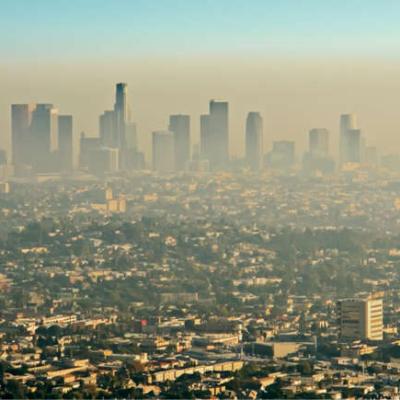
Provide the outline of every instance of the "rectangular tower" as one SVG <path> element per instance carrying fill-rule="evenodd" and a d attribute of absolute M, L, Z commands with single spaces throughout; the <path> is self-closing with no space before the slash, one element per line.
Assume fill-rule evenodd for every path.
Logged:
<path fill-rule="evenodd" d="M 342 114 L 340 120 L 340 146 L 339 150 L 340 156 L 340 164 L 342 165 L 348 162 L 350 162 L 349 157 L 349 131 L 357 128 L 357 120 L 355 114 Z"/>
<path fill-rule="evenodd" d="M 36 107 L 32 113 L 31 130 L 32 150 L 32 166 L 39 172 L 47 172 L 53 169 L 52 152 L 58 148 L 57 109 L 54 108 L 52 104 L 37 104 Z"/>
<path fill-rule="evenodd" d="M 168 131 L 156 131 L 152 133 L 153 166 L 153 170 L 163 173 L 168 173 L 174 171 L 174 154 L 175 156 L 174 148 L 174 137 L 172 133 Z"/>
<path fill-rule="evenodd" d="M 31 147 L 31 141 L 30 128 L 33 106 L 26 104 L 13 104 L 11 107 L 11 134 L 12 156 L 12 163 L 16 165 L 23 164 L 28 164 L 30 160 L 29 152 Z"/>
<path fill-rule="evenodd" d="M 316 158 L 324 158 L 328 157 L 329 153 L 329 131 L 324 128 L 314 128 L 309 131 L 309 152 L 311 157 Z"/>
<path fill-rule="evenodd" d="M 169 131 L 173 133 L 174 138 L 175 166 L 176 171 L 182 171 L 187 169 L 190 158 L 190 150 L 191 146 L 190 137 L 190 115 L 171 115 L 169 119 Z"/>
<path fill-rule="evenodd" d="M 62 170 L 65 171 L 71 171 L 73 167 L 73 119 L 71 115 L 59 115 L 58 118 L 58 148 Z"/>
<path fill-rule="evenodd" d="M 246 163 L 252 170 L 256 171 L 261 169 L 263 156 L 263 121 L 260 113 L 256 112 L 249 112 L 246 121 L 246 131 L 245 135 L 246 149 Z"/>
<path fill-rule="evenodd" d="M 363 298 L 353 298 L 338 300 L 337 307 L 339 330 L 340 336 L 342 340 L 374 340 L 379 341 L 383 339 L 383 301 L 380 293 Z"/>
<path fill-rule="evenodd" d="M 210 125 L 210 140 L 211 144 L 215 150 L 212 155 L 212 159 L 209 160 L 212 169 L 222 169 L 228 167 L 229 157 L 229 141 L 228 108 L 228 102 L 217 100 L 211 100 L 209 105 Z"/>

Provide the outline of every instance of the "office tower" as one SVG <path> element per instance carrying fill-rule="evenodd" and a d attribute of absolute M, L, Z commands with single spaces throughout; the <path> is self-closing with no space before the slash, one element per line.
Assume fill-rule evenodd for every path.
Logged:
<path fill-rule="evenodd" d="M 138 146 L 137 141 L 137 133 L 136 124 L 131 122 L 129 122 L 128 124 L 127 122 L 125 129 L 126 143 L 126 147 L 127 149 L 136 150 Z"/>
<path fill-rule="evenodd" d="M 120 150 L 116 148 L 112 148 L 102 147 L 96 151 L 93 155 L 94 157 L 92 165 L 93 170 L 102 173 L 106 172 L 109 173 L 118 172 L 120 163 L 119 158 Z"/>
<path fill-rule="evenodd" d="M 378 341 L 383 339 L 383 304 L 381 292 L 376 294 L 359 298 L 352 298 L 340 300 L 337 303 L 338 320 L 340 337 L 343 340 L 376 340 Z"/>
<path fill-rule="evenodd" d="M 229 138 L 228 115 L 228 103 L 224 101 L 211 100 L 209 106 L 209 114 L 200 116 L 201 134 L 201 145 L 202 157 L 208 160 L 211 169 L 216 170 L 227 167 L 229 159 Z"/>
<path fill-rule="evenodd" d="M 114 108 L 115 118 L 115 129 L 116 147 L 120 148 L 120 149 L 124 148 L 126 139 L 125 134 L 126 125 L 128 121 L 128 114 L 127 91 L 127 83 L 116 83 L 116 96 Z"/>
<path fill-rule="evenodd" d="M 187 169 L 190 158 L 190 149 L 191 145 L 190 140 L 190 116 L 186 115 L 171 115 L 169 119 L 169 131 L 173 133 L 174 139 L 175 165 L 175 170 L 180 171 Z"/>
<path fill-rule="evenodd" d="M 58 118 L 58 153 L 60 158 L 59 161 L 61 164 L 61 169 L 65 171 L 71 171 L 73 167 L 73 119 L 71 115 L 59 115 Z"/>
<path fill-rule="evenodd" d="M 110 147 L 117 147 L 117 141 L 115 135 L 115 112 L 111 110 L 106 110 L 99 118 L 99 134 L 103 145 Z"/>
<path fill-rule="evenodd" d="M 156 131 L 152 133 L 153 166 L 153 170 L 166 173 L 174 171 L 174 158 L 175 154 L 174 149 L 174 137 L 172 132 L 166 131 Z"/>
<path fill-rule="evenodd" d="M 53 169 L 54 165 L 52 158 L 52 152 L 58 148 L 57 137 L 58 130 L 57 129 L 57 111 L 52 104 L 37 104 L 32 113 L 31 128 L 32 159 L 31 161 L 34 168 L 39 172 L 47 172 Z"/>
<path fill-rule="evenodd" d="M 313 174 L 317 175 L 333 173 L 335 165 L 334 161 L 329 155 L 329 131 L 324 128 L 314 128 L 309 131 L 309 151 L 304 154 L 303 161 L 303 171 L 307 174 Z"/>
<path fill-rule="evenodd" d="M 127 170 L 132 169 L 132 164 L 138 164 L 137 160 L 138 155 L 141 160 L 143 156 L 137 150 L 136 125 L 130 122 L 130 115 L 127 96 L 127 83 L 117 83 L 116 87 L 114 109 L 105 111 L 99 118 L 99 135 L 101 139 L 102 145 L 108 148 L 118 148 L 119 169 Z"/>
<path fill-rule="evenodd" d="M 357 128 L 357 120 L 355 114 L 342 114 L 340 120 L 340 163 L 341 165 L 348 162 L 352 162 L 349 159 L 349 134 L 348 136 L 349 131 L 353 130 Z"/>
<path fill-rule="evenodd" d="M 29 162 L 30 160 L 29 154 L 31 145 L 30 140 L 30 126 L 33 106 L 26 104 L 13 104 L 11 107 L 11 134 L 12 156 L 12 161 L 14 165 L 24 164 Z"/>
<path fill-rule="evenodd" d="M 329 131 L 324 128 L 314 128 L 309 131 L 309 152 L 312 157 L 328 157 L 329 153 Z"/>
<path fill-rule="evenodd" d="M 215 148 L 214 159 L 210 161 L 213 168 L 222 168 L 226 167 L 229 161 L 229 138 L 228 115 L 228 102 L 217 100 L 211 100 L 209 105 L 210 125 L 211 142 Z"/>
<path fill-rule="evenodd" d="M 87 137 L 83 131 L 80 137 L 80 147 L 79 164 L 80 168 L 85 169 L 89 169 L 89 165 L 91 164 L 92 155 L 99 149 L 101 148 L 102 144 L 100 137 Z"/>
<path fill-rule="evenodd" d="M 346 162 L 354 163 L 358 163 L 361 162 L 361 131 L 358 129 L 349 129 L 347 132 L 346 137 L 347 135 L 346 142 L 347 147 L 346 152 L 346 159 L 345 157 Z"/>
<path fill-rule="evenodd" d="M 211 152 L 212 152 L 212 147 L 210 143 L 211 142 L 210 137 L 210 129 L 211 131 L 210 124 L 210 115 L 206 114 L 207 115 L 201 115 L 200 118 L 200 157 L 209 161 Z"/>
<path fill-rule="evenodd" d="M 273 143 L 273 147 L 271 152 L 267 156 L 267 163 L 269 167 L 273 168 L 286 170 L 291 168 L 294 164 L 295 160 L 295 143 L 292 141 L 277 141 Z"/>
<path fill-rule="evenodd" d="M 87 165 L 86 167 L 89 172 L 100 177 L 106 173 L 116 173 L 119 169 L 119 149 L 115 148 L 105 147 L 94 147 L 90 149 L 87 154 Z"/>
<path fill-rule="evenodd" d="M 253 170 L 258 170 L 262 167 L 263 149 L 263 121 L 260 113 L 256 112 L 249 112 L 246 121 L 246 131 L 245 135 L 246 149 L 246 161 L 248 166 Z"/>
<path fill-rule="evenodd" d="M 125 147 L 120 151 L 121 163 L 121 169 L 128 171 L 142 169 L 144 168 L 144 154 L 138 150 L 138 142 L 137 135 L 136 124 L 131 122 L 127 122 L 125 129 L 126 139 Z"/>

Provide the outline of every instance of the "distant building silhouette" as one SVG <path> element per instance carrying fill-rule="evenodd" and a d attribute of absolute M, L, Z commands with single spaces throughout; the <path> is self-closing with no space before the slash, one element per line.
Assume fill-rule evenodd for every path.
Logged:
<path fill-rule="evenodd" d="M 58 145 L 59 161 L 61 164 L 61 169 L 64 171 L 71 171 L 73 167 L 73 119 L 71 115 L 59 115 L 58 118 Z"/>
<path fill-rule="evenodd" d="M 355 163 L 360 163 L 361 161 L 361 131 L 358 129 L 349 129 L 347 132 L 347 143 L 346 158 L 346 162 Z"/>
<path fill-rule="evenodd" d="M 152 133 L 152 137 L 153 169 L 158 172 L 165 173 L 173 172 L 175 165 L 174 137 L 172 132 L 166 131 L 156 131 Z"/>
<path fill-rule="evenodd" d="M 356 115 L 352 114 L 343 114 L 340 118 L 340 146 L 339 150 L 340 156 L 340 164 L 342 165 L 349 162 L 353 162 L 350 152 L 351 152 L 350 147 L 351 146 L 350 141 L 351 141 L 349 132 L 357 128 L 357 122 Z"/>
<path fill-rule="evenodd" d="M 246 131 L 245 136 L 246 150 L 245 148 L 246 156 L 246 163 L 251 169 L 256 171 L 260 169 L 262 165 L 263 157 L 263 121 L 260 113 L 256 112 L 249 112 L 247 116 L 246 123 Z"/>
<path fill-rule="evenodd" d="M 209 106 L 209 115 L 202 115 L 200 120 L 201 126 L 202 157 L 208 159 L 210 164 L 210 168 L 214 170 L 223 169 L 228 166 L 229 158 L 229 135 L 228 112 L 229 107 L 227 101 L 211 100 Z"/>
<path fill-rule="evenodd" d="M 272 150 L 267 156 L 267 164 L 270 168 L 286 170 L 291 168 L 294 166 L 295 158 L 295 143 L 292 141 L 274 141 Z"/>
<path fill-rule="evenodd" d="M 128 102 L 127 83 L 117 83 L 115 91 L 115 101 L 113 110 L 106 110 L 99 118 L 99 135 L 103 148 L 114 149 L 118 150 L 119 169 L 127 171 L 144 168 L 144 154 L 138 151 L 137 140 L 137 135 L 136 124 L 130 120 L 130 112 Z M 117 154 L 114 150 L 112 154 Z"/>
<path fill-rule="evenodd" d="M 110 110 L 106 110 L 99 118 L 99 132 L 101 140 L 104 145 L 108 147 L 117 147 L 117 141 L 115 135 L 115 115 L 114 111 Z"/>
<path fill-rule="evenodd" d="M 334 160 L 330 158 L 329 153 L 329 131 L 324 128 L 314 128 L 309 131 L 309 150 L 305 154 L 303 160 L 303 168 L 304 172 L 309 173 L 319 173 L 324 174 L 333 173 L 335 165 Z"/>
<path fill-rule="evenodd" d="M 309 135 L 309 151 L 312 157 L 327 157 L 329 154 L 329 131 L 324 128 L 315 128 L 310 130 Z"/>
<path fill-rule="evenodd" d="M 178 171 L 186 170 L 188 168 L 188 164 L 190 160 L 190 150 L 191 146 L 190 133 L 190 116 L 186 115 L 171 115 L 169 119 L 169 131 L 173 133 L 174 139 L 175 165 L 175 169 Z"/>
<path fill-rule="evenodd" d="M 33 106 L 28 104 L 13 104 L 11 107 L 11 135 L 12 157 L 12 162 L 16 165 L 27 164 L 30 160 L 29 152 L 31 147 L 31 134 L 30 129 Z"/>
<path fill-rule="evenodd" d="M 126 129 L 126 125 L 128 122 L 128 113 L 127 90 L 127 83 L 116 83 L 116 95 L 114 108 L 115 116 L 115 130 L 116 146 L 120 149 L 124 149 L 126 142 L 126 135 L 125 137 Z"/>
<path fill-rule="evenodd" d="M 47 172 L 55 170 L 54 153 L 58 147 L 58 131 L 57 126 L 58 120 L 57 115 L 58 111 L 54 108 L 52 104 L 37 104 L 32 113 L 31 128 L 31 147 L 32 155 L 31 164 L 37 172 Z"/>

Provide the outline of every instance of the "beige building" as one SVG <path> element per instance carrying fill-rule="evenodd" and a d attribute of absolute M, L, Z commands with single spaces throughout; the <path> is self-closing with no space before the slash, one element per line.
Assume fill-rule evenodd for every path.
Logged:
<path fill-rule="evenodd" d="M 339 300 L 337 304 L 338 320 L 341 340 L 383 340 L 383 306 L 382 293 L 377 293 L 375 294 L 358 298 L 351 298 Z"/>

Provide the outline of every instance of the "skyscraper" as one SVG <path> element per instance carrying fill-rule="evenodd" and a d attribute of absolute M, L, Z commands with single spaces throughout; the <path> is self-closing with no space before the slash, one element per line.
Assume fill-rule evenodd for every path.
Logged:
<path fill-rule="evenodd" d="M 383 340 L 383 304 L 381 294 L 377 292 L 377 294 L 359 298 L 352 298 L 340 300 L 338 301 L 337 306 L 338 320 L 340 336 L 342 340 Z"/>
<path fill-rule="evenodd" d="M 334 167 L 335 165 L 334 160 L 329 157 L 329 131 L 324 128 L 314 128 L 309 131 L 309 151 L 304 154 L 303 163 L 303 171 L 308 174 L 308 173 L 315 174 L 328 174 L 334 172 Z"/>
<path fill-rule="evenodd" d="M 138 143 L 137 142 L 137 133 L 136 124 L 132 122 L 130 122 L 126 124 L 125 130 L 126 148 L 130 150 L 137 150 Z"/>
<path fill-rule="evenodd" d="M 209 161 L 210 161 L 211 156 L 212 152 L 211 139 L 211 126 L 210 122 L 211 118 L 210 115 L 206 114 L 200 116 L 200 157 Z"/>
<path fill-rule="evenodd" d="M 229 161 L 229 137 L 228 114 L 228 102 L 217 100 L 211 100 L 209 105 L 210 123 L 210 138 L 212 145 L 215 149 L 215 151 L 212 155 L 214 159 L 209 160 L 213 169 L 226 168 Z"/>
<path fill-rule="evenodd" d="M 190 138 L 190 116 L 186 115 L 171 115 L 169 119 L 169 131 L 173 133 L 174 139 L 175 165 L 175 170 L 180 171 L 187 169 L 190 158 L 190 149 L 191 145 Z"/>
<path fill-rule="evenodd" d="M 289 169 L 294 165 L 295 159 L 295 143 L 292 141 L 274 141 L 272 151 L 267 155 L 267 159 L 268 165 L 272 168 L 281 169 L 285 170 Z"/>
<path fill-rule="evenodd" d="M 31 145 L 30 142 L 30 128 L 32 112 L 32 106 L 28 104 L 13 104 L 11 107 L 11 134 L 12 156 L 12 160 L 13 164 L 24 164 L 30 161 L 28 154 Z"/>
<path fill-rule="evenodd" d="M 346 142 L 347 140 L 346 162 L 353 163 L 360 163 L 361 161 L 361 131 L 358 129 L 349 129 L 347 132 L 347 137 Z"/>
<path fill-rule="evenodd" d="M 258 170 L 262 167 L 263 151 L 263 121 L 260 113 L 256 112 L 249 112 L 246 121 L 246 132 L 245 136 L 246 148 L 246 161 L 248 166 L 253 170 Z"/>
<path fill-rule="evenodd" d="M 224 168 L 228 165 L 229 157 L 229 138 L 228 115 L 228 103 L 224 101 L 211 100 L 209 106 L 209 114 L 200 116 L 201 134 L 201 148 L 202 158 L 209 160 L 210 168 L 214 170 Z"/>
<path fill-rule="evenodd" d="M 31 130 L 32 147 L 32 164 L 37 171 L 42 172 L 46 172 L 53 169 L 52 152 L 58 149 L 57 126 L 57 115 L 58 111 L 54 108 L 52 104 L 37 104 L 36 107 L 32 113 Z"/>
<path fill-rule="evenodd" d="M 355 114 L 342 114 L 340 120 L 340 147 L 339 151 L 340 155 L 340 163 L 341 165 L 345 163 L 350 162 L 349 157 L 349 137 L 348 133 L 349 131 L 357 128 L 357 120 Z"/>
<path fill-rule="evenodd" d="M 111 110 L 106 110 L 99 118 L 99 134 L 103 145 L 109 147 L 117 147 L 117 140 L 115 134 L 115 112 Z"/>
<path fill-rule="evenodd" d="M 152 133 L 152 142 L 153 164 L 153 170 L 164 173 L 173 172 L 174 170 L 174 158 L 175 154 L 174 149 L 174 137 L 172 132 L 166 131 L 156 131 Z"/>
<path fill-rule="evenodd" d="M 329 131 L 324 128 L 314 128 L 309 131 L 309 152 L 312 158 L 318 157 L 320 158 L 329 156 Z"/>
<path fill-rule="evenodd" d="M 62 170 L 68 171 L 72 170 L 73 166 L 73 119 L 71 115 L 59 115 L 58 118 L 58 150 L 60 158 L 61 166 Z"/>
<path fill-rule="evenodd" d="M 115 129 L 116 145 L 119 149 L 123 149 L 125 145 L 126 141 L 125 133 L 126 125 L 128 121 L 128 114 L 127 91 L 127 83 L 116 83 L 116 96 L 114 108 L 115 116 Z"/>

